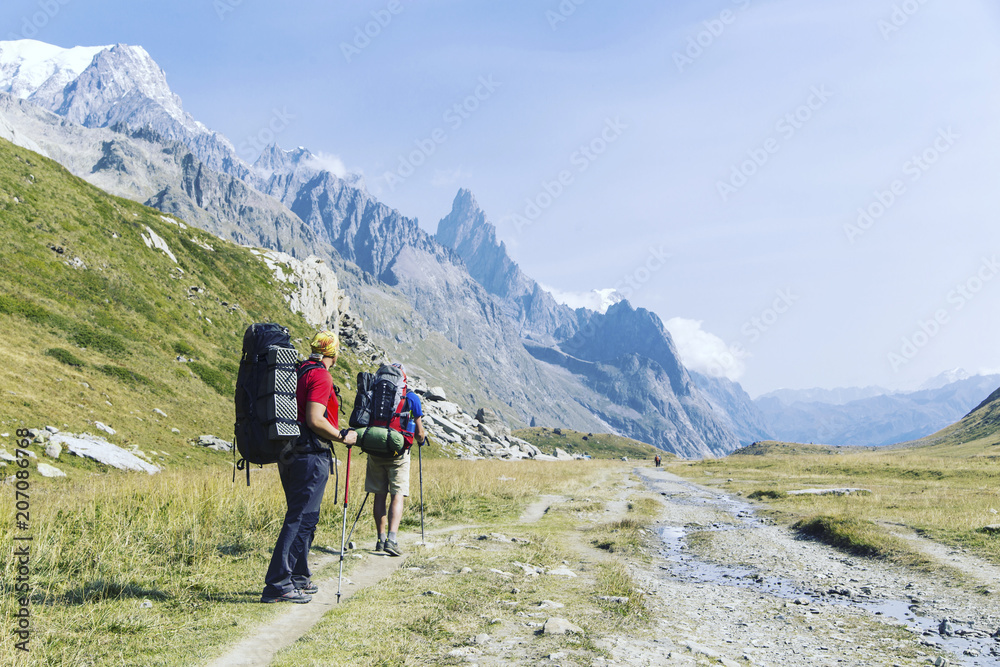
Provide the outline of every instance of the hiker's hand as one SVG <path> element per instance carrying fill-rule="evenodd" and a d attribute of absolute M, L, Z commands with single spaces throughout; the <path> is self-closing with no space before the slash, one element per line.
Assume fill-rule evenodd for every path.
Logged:
<path fill-rule="evenodd" d="M 357 433 L 352 430 L 347 430 L 342 433 L 343 443 L 348 446 L 352 446 L 356 443 L 357 439 Z"/>

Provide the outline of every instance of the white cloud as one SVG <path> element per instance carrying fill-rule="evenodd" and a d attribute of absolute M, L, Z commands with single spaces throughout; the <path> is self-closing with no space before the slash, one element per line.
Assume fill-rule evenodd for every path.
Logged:
<path fill-rule="evenodd" d="M 332 154 L 320 152 L 316 154 L 312 154 L 307 164 L 313 168 L 327 171 L 339 178 L 343 178 L 347 175 L 348 171 L 342 160 L 337 156 Z"/>
<path fill-rule="evenodd" d="M 543 285 L 540 287 L 549 292 L 557 302 L 574 309 L 583 307 L 603 314 L 612 305 L 623 300 L 623 296 L 613 288 L 594 290 L 587 292 L 571 292 L 563 291 Z"/>
<path fill-rule="evenodd" d="M 674 317 L 664 323 L 672 337 L 682 362 L 690 370 L 714 377 L 724 376 L 733 381 L 738 380 L 746 370 L 744 361 L 746 354 L 741 348 L 727 345 L 721 338 L 702 329 L 702 321 Z"/>

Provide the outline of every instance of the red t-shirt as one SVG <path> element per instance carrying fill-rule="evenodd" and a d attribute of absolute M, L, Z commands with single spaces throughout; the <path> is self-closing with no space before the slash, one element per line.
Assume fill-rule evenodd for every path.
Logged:
<path fill-rule="evenodd" d="M 327 406 L 327 418 L 333 424 L 334 428 L 338 428 L 339 406 L 334 388 L 332 377 L 325 368 L 315 368 L 306 372 L 297 382 L 296 397 L 298 413 L 298 419 L 301 423 L 305 423 L 306 406 L 307 402 L 316 402 Z"/>

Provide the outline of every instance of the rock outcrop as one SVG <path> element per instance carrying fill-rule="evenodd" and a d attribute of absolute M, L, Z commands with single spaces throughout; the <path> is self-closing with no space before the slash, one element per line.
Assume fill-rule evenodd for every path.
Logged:
<path fill-rule="evenodd" d="M 314 256 L 299 260 L 287 254 L 276 251 L 263 252 L 263 259 L 271 269 L 277 281 L 293 285 L 295 289 L 286 296 L 291 311 L 301 313 L 306 321 L 313 327 L 338 331 L 342 313 L 346 313 L 350 301 L 344 291 L 340 289 L 336 274 L 322 259 Z"/>

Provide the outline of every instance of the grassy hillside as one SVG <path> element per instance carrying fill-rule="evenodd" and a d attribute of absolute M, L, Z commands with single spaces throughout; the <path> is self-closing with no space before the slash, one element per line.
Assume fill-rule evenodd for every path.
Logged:
<path fill-rule="evenodd" d="M 566 429 L 553 429 L 537 427 L 512 431 L 514 435 L 529 442 L 548 454 L 554 454 L 557 447 L 571 454 L 588 454 L 594 458 L 609 459 L 618 458 L 623 456 L 635 459 L 651 459 L 658 453 L 664 460 L 676 457 L 672 454 L 658 449 L 648 444 L 620 436 L 607 434 L 584 433 Z"/>
<path fill-rule="evenodd" d="M 301 351 L 312 330 L 301 317 L 290 313 L 282 295 L 288 284 L 275 284 L 268 269 L 252 250 L 231 244 L 132 201 L 111 196 L 72 176 L 58 164 L 0 140 L 0 326 L 6 334 L 0 350 L 0 431 L 11 434 L 0 445 L 12 448 L 15 428 L 51 425 L 64 430 L 96 433 L 93 422 L 101 421 L 118 431 L 108 439 L 122 446 L 138 445 L 143 451 L 155 451 L 154 462 L 171 466 L 225 461 L 225 456 L 191 447 L 186 441 L 205 432 L 232 439 L 232 396 L 245 327 L 255 321 L 276 321 L 288 326 Z M 335 371 L 335 381 L 343 387 L 355 373 L 353 361 L 344 359 Z M 147 247 L 154 234 L 165 242 L 176 261 L 164 251 Z M 80 461 L 63 455 L 58 465 L 71 468 Z M 354 392 L 344 391 L 349 402 Z"/>
<path fill-rule="evenodd" d="M 773 441 L 760 441 L 734 451 L 729 456 L 753 456 L 822 454 L 831 455 L 844 452 L 847 448 L 838 448 L 834 446 L 792 443 Z"/>
<path fill-rule="evenodd" d="M 1000 389 L 998 389 L 961 420 L 942 430 L 921 439 L 896 445 L 895 449 L 918 449 L 927 455 L 952 456 L 962 457 L 971 456 L 986 456 L 994 458 L 1000 455 Z"/>

